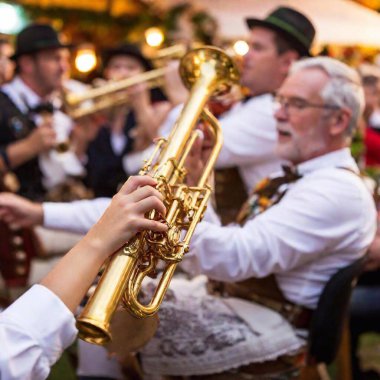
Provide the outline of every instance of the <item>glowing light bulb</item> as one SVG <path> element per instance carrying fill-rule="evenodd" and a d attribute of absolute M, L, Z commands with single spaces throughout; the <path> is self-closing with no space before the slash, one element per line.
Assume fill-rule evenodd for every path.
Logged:
<path fill-rule="evenodd" d="M 154 27 L 147 29 L 145 32 L 145 38 L 148 45 L 152 47 L 156 47 L 160 46 L 163 42 L 164 41 L 164 37 L 163 33 L 159 28 Z"/>
<path fill-rule="evenodd" d="M 21 9 L 18 7 L 10 4 L 4 3 L 0 3 L 0 13 L 1 17 L 0 28 L 0 33 L 11 34 L 17 33 L 21 30 L 25 23 L 21 14 Z"/>
<path fill-rule="evenodd" d="M 95 68 L 97 64 L 97 58 L 95 52 L 91 49 L 87 48 L 85 49 L 79 50 L 75 59 L 75 66 L 78 71 L 82 73 L 86 73 L 89 72 Z"/>
<path fill-rule="evenodd" d="M 239 40 L 235 42 L 233 46 L 233 49 L 237 55 L 243 56 L 248 53 L 249 49 L 249 45 L 245 41 L 241 40 Z"/>

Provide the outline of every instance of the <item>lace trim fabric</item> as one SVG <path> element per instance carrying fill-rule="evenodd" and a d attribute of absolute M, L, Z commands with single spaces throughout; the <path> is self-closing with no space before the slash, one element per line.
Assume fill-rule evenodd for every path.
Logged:
<path fill-rule="evenodd" d="M 160 322 L 156 335 L 144 348 L 141 353 L 143 369 L 146 374 L 155 374 L 179 376 L 210 374 L 222 372 L 254 362 L 261 362 L 274 359 L 282 355 L 297 351 L 305 344 L 303 340 L 297 337 L 288 322 L 272 310 L 244 301 L 240 301 L 236 304 L 227 302 L 223 299 L 211 296 L 206 293 L 204 277 L 190 281 L 174 279 L 159 312 Z M 242 314 L 237 308 L 244 309 Z M 254 314 L 250 314 L 250 305 Z M 252 321 L 246 321 L 248 315 Z"/>

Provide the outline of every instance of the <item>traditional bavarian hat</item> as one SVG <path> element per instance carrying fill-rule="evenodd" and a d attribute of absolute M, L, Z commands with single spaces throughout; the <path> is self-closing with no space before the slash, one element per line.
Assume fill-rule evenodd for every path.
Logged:
<path fill-rule="evenodd" d="M 286 38 L 302 56 L 310 56 L 310 50 L 315 34 L 315 28 L 309 19 L 301 13 L 291 8 L 285 7 L 280 7 L 272 11 L 265 19 L 247 18 L 246 20 L 248 27 L 251 29 L 255 27 L 264 27 L 275 31 Z"/>
<path fill-rule="evenodd" d="M 15 60 L 22 55 L 31 54 L 43 50 L 59 48 L 69 48 L 73 45 L 63 43 L 61 42 L 58 34 L 51 25 L 34 23 L 27 26 L 17 35 L 16 40 L 16 46 L 15 53 L 11 57 L 12 60 Z"/>

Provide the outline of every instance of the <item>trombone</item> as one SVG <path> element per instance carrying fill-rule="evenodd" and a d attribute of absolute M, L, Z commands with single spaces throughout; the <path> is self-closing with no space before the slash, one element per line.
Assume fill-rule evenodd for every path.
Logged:
<path fill-rule="evenodd" d="M 66 112 L 72 119 L 76 120 L 89 115 L 124 104 L 128 104 L 128 97 L 123 90 L 125 90 L 137 84 L 146 83 L 149 89 L 163 86 L 163 79 L 166 71 L 164 66 L 168 59 L 180 59 L 189 51 L 189 47 L 180 43 L 155 51 L 147 52 L 146 56 L 153 61 L 159 68 L 139 74 L 133 76 L 119 81 L 111 81 L 98 87 L 90 89 L 80 94 L 74 93 L 69 93 L 64 95 L 64 107 Z M 200 48 L 202 44 L 197 43 L 192 48 Z"/>
<path fill-rule="evenodd" d="M 76 120 L 85 116 L 91 115 L 97 112 L 128 103 L 128 97 L 124 91 L 133 86 L 142 83 L 147 83 L 148 88 L 161 87 L 163 78 L 165 74 L 165 67 L 141 73 L 125 79 L 117 81 L 110 81 L 102 86 L 96 88 L 92 88 L 82 93 L 69 93 L 64 96 L 64 107 L 66 112 L 72 119 Z"/>

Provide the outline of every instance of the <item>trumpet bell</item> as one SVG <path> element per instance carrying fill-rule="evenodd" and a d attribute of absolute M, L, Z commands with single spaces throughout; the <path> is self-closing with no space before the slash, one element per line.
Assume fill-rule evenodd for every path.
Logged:
<path fill-rule="evenodd" d="M 203 46 L 187 53 L 182 59 L 180 65 L 180 75 L 186 87 L 190 90 L 199 79 L 205 70 L 213 70 L 217 76 L 216 80 L 217 84 L 217 87 L 213 93 L 213 96 L 217 96 L 226 93 L 230 89 L 233 84 L 238 83 L 240 75 L 237 67 L 233 60 L 222 50 L 213 46 Z"/>

